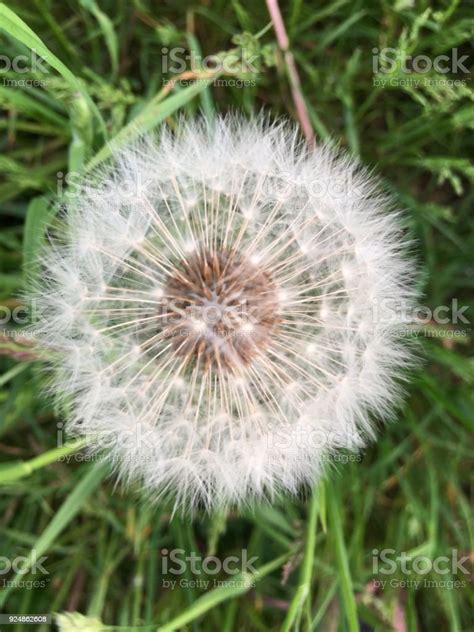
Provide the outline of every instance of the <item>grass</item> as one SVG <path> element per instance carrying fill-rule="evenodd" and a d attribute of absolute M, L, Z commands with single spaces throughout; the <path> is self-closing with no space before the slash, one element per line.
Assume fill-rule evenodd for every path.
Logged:
<path fill-rule="evenodd" d="M 465 574 L 403 574 L 400 563 L 390 576 L 379 571 L 386 566 L 372 550 L 434 558 L 457 551 L 461 557 L 472 550 L 472 516 L 469 508 L 474 365 L 469 350 L 471 327 L 430 322 L 422 343 L 426 363 L 409 384 L 406 404 L 360 459 L 337 466 L 316 490 L 238 515 L 200 516 L 193 522 L 170 516 L 169 508 L 145 506 L 136 492 L 116 489 L 99 465 L 64 456 L 81 455 L 76 445 L 57 446 L 61 420 L 46 397 L 42 398 L 35 351 L 7 328 L 0 337 L 0 574 L 0 604 L 3 613 L 33 614 L 72 611 L 90 617 L 89 622 L 61 619 L 62 629 L 189 630 L 308 630 L 337 631 L 468 630 L 473 602 Z M 28 3 L 14 0 L 0 7 L 1 50 L 0 99 L 2 110 L 0 171 L 0 296 L 2 315 L 18 306 L 23 283 L 22 267 L 33 271 L 35 254 L 54 212 L 50 203 L 68 173 L 87 170 L 107 159 L 110 140 L 119 143 L 162 123 L 173 127 L 179 114 L 192 115 L 201 110 L 209 117 L 233 107 L 249 114 L 264 107 L 274 115 L 296 117 L 283 53 L 279 50 L 265 4 L 243 1 L 153 3 L 148 0 L 83 0 L 79 3 L 37 0 Z M 291 0 L 281 7 L 316 142 L 332 137 L 382 175 L 400 207 L 405 208 L 425 275 L 421 281 L 425 304 L 432 309 L 456 299 L 462 307 L 472 301 L 474 234 L 472 214 L 474 169 L 469 161 L 469 133 L 474 127 L 473 93 L 470 73 L 403 72 L 399 64 L 389 75 L 377 71 L 373 49 L 391 48 L 406 55 L 468 54 L 474 23 L 468 5 L 457 1 L 377 3 L 365 0 L 312 3 Z M 188 565 L 175 588 L 166 587 L 162 549 L 175 549 L 223 558 L 246 551 L 257 558 L 257 571 L 234 577 L 236 583 L 214 585 L 224 575 L 193 574 Z M 255 68 L 237 78 L 248 83 L 242 88 L 217 69 L 188 73 L 189 85 L 163 83 L 176 75 L 163 71 L 162 50 L 177 47 L 185 54 L 256 56 Z M 25 54 L 31 63 L 31 49 L 49 61 L 22 73 L 23 63 L 9 69 L 9 61 Z M 24 555 L 24 573 L 5 572 L 9 561 Z M 46 556 L 47 575 L 35 571 L 35 557 Z M 7 628 L 16 631 L 30 628 L 20 623 Z M 385 587 L 376 589 L 374 581 L 387 580 Z M 204 589 L 195 579 L 210 581 Z"/>

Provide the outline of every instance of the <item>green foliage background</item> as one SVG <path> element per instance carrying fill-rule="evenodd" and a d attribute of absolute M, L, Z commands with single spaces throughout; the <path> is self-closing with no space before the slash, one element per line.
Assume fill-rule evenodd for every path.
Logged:
<path fill-rule="evenodd" d="M 239 630 L 466 630 L 472 626 L 472 594 L 467 586 L 449 587 L 445 582 L 469 579 L 463 575 L 380 575 L 373 571 L 373 548 L 431 557 L 472 552 L 472 516 L 469 508 L 473 369 L 470 327 L 458 338 L 449 338 L 453 326 L 430 323 L 423 347 L 426 361 L 409 386 L 407 403 L 360 460 L 337 466 L 315 491 L 240 515 L 199 516 L 194 522 L 170 515 L 169 508 L 147 506 L 133 490 L 117 490 L 97 463 L 59 461 L 61 455 L 81 454 L 75 445 L 58 448 L 61 418 L 41 391 L 37 354 L 5 324 L 0 339 L 0 557 L 8 559 L 46 555 L 48 576 L 0 574 L 0 602 L 3 613 L 48 613 L 75 611 L 90 618 L 59 619 L 64 630 L 139 629 L 224 631 Z M 68 172 L 85 170 L 107 158 L 107 140 L 126 141 L 132 134 L 164 124 L 174 127 L 177 116 L 239 109 L 249 114 L 264 107 L 274 115 L 295 116 L 284 59 L 277 45 L 265 3 L 234 0 L 157 2 L 114 0 L 14 0 L 0 7 L 0 107 L 0 218 L 0 298 L 2 310 L 19 307 L 25 267 L 33 271 L 35 254 L 53 214 L 50 203 Z M 388 46 L 405 55 L 469 54 L 474 24 L 471 2 L 331 0 L 325 3 L 290 0 L 280 5 L 301 77 L 303 93 L 318 142 L 331 137 L 377 171 L 407 213 L 423 270 L 424 302 L 430 307 L 472 301 L 474 234 L 472 215 L 474 169 L 470 161 L 474 112 L 471 74 L 404 73 L 399 66 L 388 75 L 374 70 L 374 55 Z M 164 588 L 160 555 L 162 548 L 217 555 L 221 559 L 245 549 L 259 560 L 255 588 L 230 585 L 199 587 Z M 257 70 L 237 76 L 248 86 L 226 85 L 216 71 L 200 76 L 201 82 L 166 86 L 161 55 L 178 46 L 183 54 L 256 55 Z M 6 60 L 25 54 L 31 59 L 31 49 L 49 62 L 33 72 L 8 71 Z M 443 580 L 437 587 L 399 587 L 396 582 L 416 579 Z M 385 590 L 374 590 L 372 580 L 389 579 Z M 32 628 L 18 623 L 11 631 Z"/>

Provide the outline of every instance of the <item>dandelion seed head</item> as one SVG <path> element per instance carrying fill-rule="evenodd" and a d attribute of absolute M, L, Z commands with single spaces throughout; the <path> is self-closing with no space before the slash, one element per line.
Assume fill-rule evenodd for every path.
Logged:
<path fill-rule="evenodd" d="M 163 298 L 164 294 L 164 291 L 162 287 L 156 287 L 151 289 L 150 294 L 153 298 L 158 299 L 159 299 Z"/>
<path fill-rule="evenodd" d="M 69 412 L 68 429 L 72 434 L 113 437 L 106 447 L 91 445 L 91 449 L 107 454 L 124 484 L 137 481 L 152 498 L 172 497 L 177 509 L 243 504 L 284 491 L 292 493 L 316 480 L 334 449 L 359 447 L 374 436 L 374 418 L 387 418 L 400 395 L 399 372 L 411 363 L 411 351 L 394 333 L 397 321 L 372 308 L 392 299 L 411 305 L 415 297 L 413 266 L 405 251 L 405 235 L 385 196 L 361 167 L 325 146 L 312 150 L 304 148 L 292 126 L 259 118 L 251 122 L 231 115 L 213 123 L 181 121 L 176 134 L 164 129 L 158 139 L 146 138 L 115 153 L 112 163 L 82 183 L 78 194 L 62 217 L 63 231 L 42 255 L 42 275 L 32 293 L 42 313 L 37 336 L 55 359 L 52 387 Z"/>
<path fill-rule="evenodd" d="M 189 363 L 195 362 L 202 370 L 208 370 L 211 366 L 236 372 L 240 365 L 249 363 L 255 355 L 262 352 L 277 324 L 276 311 L 278 307 L 276 288 L 268 272 L 254 268 L 238 252 L 218 246 L 186 258 L 166 283 L 166 311 L 162 314 L 166 323 L 163 333 L 165 338 L 171 338 L 176 354 L 185 357 Z M 254 331 L 255 335 L 251 337 L 244 334 Z"/>

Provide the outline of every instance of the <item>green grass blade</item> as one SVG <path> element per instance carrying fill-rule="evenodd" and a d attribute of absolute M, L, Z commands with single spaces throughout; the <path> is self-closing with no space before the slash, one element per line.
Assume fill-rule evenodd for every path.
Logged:
<path fill-rule="evenodd" d="M 74 440 L 61 447 L 50 450 L 28 461 L 15 462 L 11 464 L 0 465 L 0 485 L 9 484 L 16 480 L 30 475 L 35 471 L 41 468 L 56 462 L 60 459 L 76 452 L 82 448 L 85 444 L 85 439 L 80 440 Z"/>
<path fill-rule="evenodd" d="M 112 21 L 107 14 L 102 11 L 94 0 L 81 0 L 81 5 L 95 17 L 100 27 L 110 56 L 112 69 L 112 76 L 115 78 L 118 72 L 119 46 L 117 36 Z"/>
<path fill-rule="evenodd" d="M 57 210 L 54 204 L 51 203 L 51 197 L 46 195 L 34 198 L 29 204 L 26 216 L 23 243 L 23 264 L 24 274 L 29 278 L 34 277 L 34 273 L 38 266 L 38 253 L 44 241 L 45 232 L 48 225 L 54 216 Z"/>
<path fill-rule="evenodd" d="M 314 562 L 318 510 L 319 502 L 319 494 L 316 487 L 313 492 L 309 506 L 305 548 L 301 571 L 300 581 L 292 600 L 282 627 L 282 632 L 289 632 L 296 621 L 300 618 L 304 604 L 310 593 L 312 573 Z"/>
<path fill-rule="evenodd" d="M 69 495 L 46 528 L 36 541 L 28 558 L 22 568 L 22 577 L 30 570 L 34 560 L 43 556 L 65 528 L 69 525 L 87 500 L 94 492 L 105 477 L 108 471 L 108 467 L 101 462 L 92 467 L 90 467 L 84 476 Z M 4 605 L 6 598 L 12 589 L 6 589 L 0 596 L 0 608 Z"/>
<path fill-rule="evenodd" d="M 347 550 L 345 545 L 342 524 L 342 518 L 339 505 L 340 499 L 338 494 L 334 493 L 329 493 L 327 497 L 328 514 L 331 534 L 333 541 L 335 557 L 336 558 L 345 616 L 350 632 L 359 632 L 359 627 L 356 602 L 354 596 L 352 580 L 349 567 Z"/>
<path fill-rule="evenodd" d="M 100 150 L 88 164 L 86 168 L 87 171 L 91 170 L 109 157 L 113 151 L 136 138 L 145 132 L 150 130 L 159 124 L 166 118 L 185 105 L 212 83 L 213 79 L 206 80 L 200 79 L 199 81 L 163 101 L 160 93 L 144 107 L 142 111 L 127 125 L 106 145 Z"/>
<path fill-rule="evenodd" d="M 204 595 L 200 597 L 186 610 L 173 620 L 158 628 L 156 632 L 172 632 L 199 618 L 208 611 L 224 601 L 237 597 L 249 591 L 253 584 L 280 567 L 285 563 L 290 556 L 290 552 L 276 559 L 260 568 L 256 573 L 242 573 L 233 577 L 232 581 L 227 586 L 221 586 L 211 590 Z"/>
<path fill-rule="evenodd" d="M 206 118 L 209 122 L 213 121 L 215 117 L 215 108 L 212 97 L 212 94 L 209 86 L 206 86 L 203 90 L 200 95 L 202 109 Z M 187 39 L 189 47 L 191 51 L 197 59 L 202 58 L 202 51 L 198 40 L 193 33 L 187 33 Z"/>
<path fill-rule="evenodd" d="M 96 116 L 104 137 L 107 138 L 106 127 L 102 117 L 97 107 L 85 89 L 83 84 L 69 69 L 63 62 L 51 52 L 43 42 L 29 26 L 10 9 L 4 4 L 0 2 L 0 28 L 32 50 L 37 53 L 65 79 L 73 90 L 81 93 L 87 101 L 89 106 Z"/>

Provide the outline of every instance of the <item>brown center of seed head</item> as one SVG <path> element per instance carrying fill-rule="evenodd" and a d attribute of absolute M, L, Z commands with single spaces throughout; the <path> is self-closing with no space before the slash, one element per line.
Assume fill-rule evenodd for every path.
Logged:
<path fill-rule="evenodd" d="M 204 250 L 193 253 L 180 263 L 168 279 L 164 292 L 165 302 L 164 335 L 171 338 L 175 353 L 199 364 L 200 369 L 207 370 L 211 367 L 221 370 L 237 371 L 240 366 L 249 364 L 255 356 L 266 348 L 279 323 L 278 290 L 268 271 L 232 250 Z"/>

